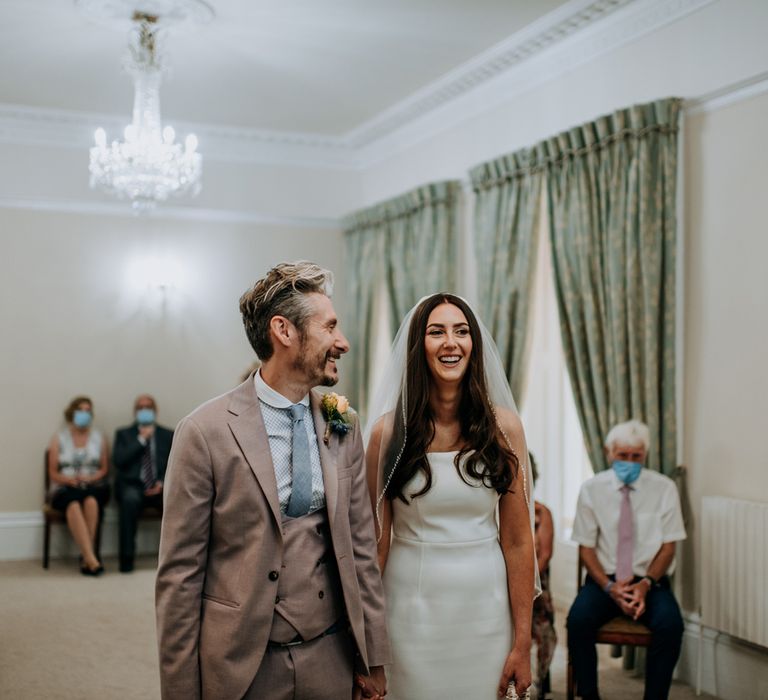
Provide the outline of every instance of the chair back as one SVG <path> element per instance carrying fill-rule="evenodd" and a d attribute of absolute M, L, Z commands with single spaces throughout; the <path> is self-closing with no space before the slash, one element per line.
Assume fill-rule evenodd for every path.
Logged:
<path fill-rule="evenodd" d="M 46 447 L 44 454 L 43 468 L 44 470 L 44 497 L 46 504 L 49 500 L 50 484 L 50 477 L 48 465 L 49 459 L 50 449 Z"/>

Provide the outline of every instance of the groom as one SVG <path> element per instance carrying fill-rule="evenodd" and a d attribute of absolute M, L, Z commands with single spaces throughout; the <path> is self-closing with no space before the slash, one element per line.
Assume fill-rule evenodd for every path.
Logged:
<path fill-rule="evenodd" d="M 200 406 L 178 424 L 164 485 L 165 501 L 156 589 L 156 608 L 163 700 L 336 700 L 355 697 L 383 697 L 386 691 L 382 665 L 390 662 L 372 516 L 367 492 L 362 441 L 356 416 L 345 410 L 346 399 L 310 390 L 317 385 L 332 386 L 338 381 L 337 359 L 349 349 L 329 298 L 333 274 L 309 262 L 280 263 L 241 297 L 240 307 L 247 336 L 263 366 L 237 388 Z M 327 414 L 335 398 L 338 413 Z"/>

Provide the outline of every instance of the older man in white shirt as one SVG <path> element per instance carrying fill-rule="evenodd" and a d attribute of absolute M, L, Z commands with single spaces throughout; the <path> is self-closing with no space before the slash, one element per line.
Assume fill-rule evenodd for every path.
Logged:
<path fill-rule="evenodd" d="M 665 700 L 668 696 L 673 671 L 680 653 L 683 625 L 679 607 L 671 591 L 668 576 L 673 572 L 676 542 L 686 538 L 677 490 L 673 481 L 660 473 L 643 469 L 649 445 L 648 427 L 635 419 L 614 427 L 606 436 L 605 449 L 610 468 L 584 483 L 579 494 L 572 539 L 579 544 L 579 555 L 587 571 L 587 579 L 572 606 L 567 621 L 569 648 L 573 665 L 578 695 L 586 700 L 599 700 L 597 681 L 596 633 L 600 626 L 621 612 L 641 622 L 652 630 L 652 639 L 646 662 L 645 700 Z"/>

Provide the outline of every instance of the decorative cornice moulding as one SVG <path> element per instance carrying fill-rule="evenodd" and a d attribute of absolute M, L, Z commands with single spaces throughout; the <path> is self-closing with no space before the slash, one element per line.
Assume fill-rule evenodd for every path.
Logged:
<path fill-rule="evenodd" d="M 432 83 L 363 124 L 348 133 L 347 138 L 353 145 L 359 147 L 368 145 L 442 106 L 450 103 L 458 98 L 537 55 L 541 54 L 573 35 L 577 34 L 622 7 L 642 0 L 572 0 L 451 71 Z"/>
<path fill-rule="evenodd" d="M 165 204 L 152 212 L 151 219 L 242 224 L 255 224 L 265 226 L 283 227 L 324 231 L 341 231 L 341 222 L 335 218 L 291 216 L 283 216 L 247 211 L 224 209 L 210 209 L 191 206 L 174 206 Z M 15 209 L 48 212 L 126 217 L 137 218 L 129 202 L 111 201 L 95 201 L 68 199 L 19 198 L 0 197 L 0 209 Z"/>
<path fill-rule="evenodd" d="M 620 48 L 643 36 L 658 30 L 718 0 L 633 0 L 609 16 L 603 16 L 540 52 L 496 75 L 468 92 L 389 133 L 384 134 L 369 144 L 360 147 L 360 161 L 370 167 L 435 135 L 497 108 L 513 103 L 516 98 L 579 67 Z"/>
<path fill-rule="evenodd" d="M 196 132 L 204 159 L 334 169 L 363 169 L 432 135 L 500 105 L 511 102 L 520 94 L 671 23 L 717 0 L 572 0 L 365 123 L 340 136 L 308 133 L 273 131 L 172 121 L 178 132 Z M 92 145 L 94 128 L 102 125 L 111 137 L 122 132 L 127 117 L 0 104 L 0 142 L 34 144 L 81 149 Z"/>

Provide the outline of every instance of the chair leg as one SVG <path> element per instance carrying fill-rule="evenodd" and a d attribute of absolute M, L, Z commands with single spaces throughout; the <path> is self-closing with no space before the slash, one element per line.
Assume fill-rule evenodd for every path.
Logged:
<path fill-rule="evenodd" d="M 44 530 L 44 541 L 43 564 L 44 569 L 49 569 L 49 559 L 50 537 L 50 527 L 51 529 L 50 521 L 45 517 Z"/>
<path fill-rule="evenodd" d="M 104 514 L 103 509 L 99 509 L 99 518 L 95 535 L 94 549 L 95 557 L 101 561 L 100 550 L 102 531 L 102 526 Z"/>
<path fill-rule="evenodd" d="M 636 647 L 634 646 L 628 645 L 622 647 L 622 665 L 624 669 L 630 671 L 634 670 L 635 666 L 635 653 Z"/>
<path fill-rule="evenodd" d="M 574 700 L 575 696 L 573 669 L 570 653 L 570 651 L 567 656 L 567 700 Z"/>

